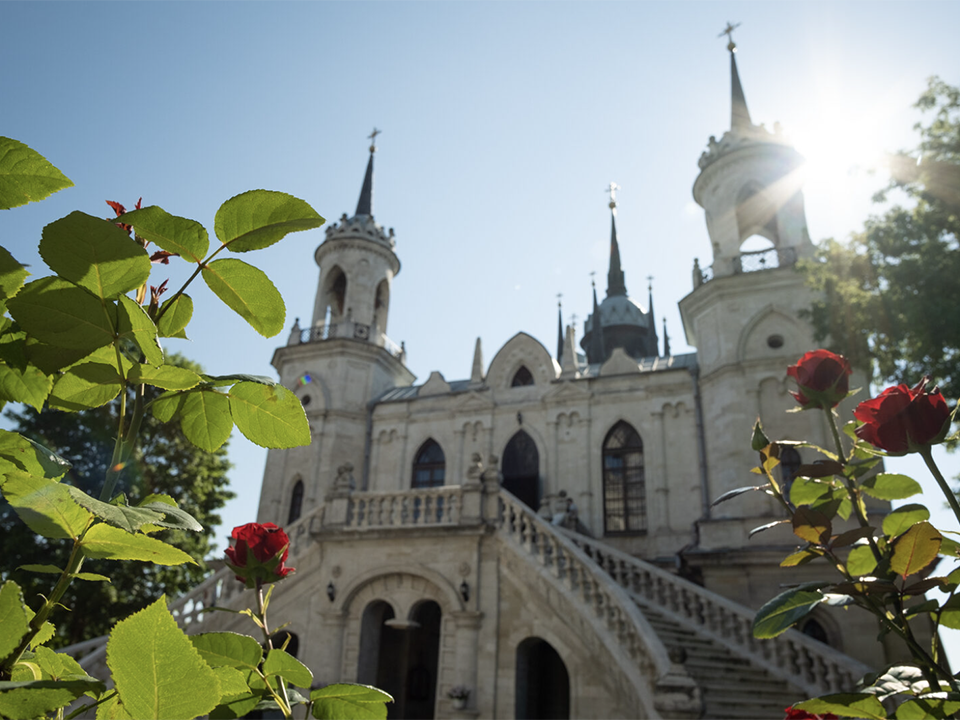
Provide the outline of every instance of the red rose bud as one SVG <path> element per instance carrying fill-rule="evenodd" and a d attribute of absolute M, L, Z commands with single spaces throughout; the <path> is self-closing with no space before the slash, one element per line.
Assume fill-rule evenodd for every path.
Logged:
<path fill-rule="evenodd" d="M 849 394 L 848 377 L 852 371 L 849 363 L 843 356 L 821 349 L 807 353 L 798 360 L 797 364 L 787 368 L 787 375 L 795 379 L 800 392 L 791 392 L 803 409 L 818 408 L 832 409 Z"/>
<path fill-rule="evenodd" d="M 288 558 L 289 539 L 286 533 L 279 527 L 271 523 L 249 523 L 234 528 L 231 535 L 235 542 L 234 546 L 226 549 L 227 564 L 236 573 L 236 577 L 249 588 L 278 581 L 295 571 L 293 568 L 285 568 L 284 563 Z"/>
<path fill-rule="evenodd" d="M 901 455 L 942 442 L 948 433 L 950 424 L 950 412 L 944 399 L 938 388 L 926 389 L 929 378 L 925 377 L 912 389 L 903 384 L 885 389 L 878 397 L 862 402 L 854 411 L 854 416 L 863 423 L 856 431 L 857 436 L 875 446 L 892 454 Z"/>

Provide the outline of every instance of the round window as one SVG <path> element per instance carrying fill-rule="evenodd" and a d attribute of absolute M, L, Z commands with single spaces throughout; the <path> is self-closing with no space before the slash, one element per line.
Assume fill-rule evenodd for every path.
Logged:
<path fill-rule="evenodd" d="M 781 348 L 784 344 L 784 337 L 778 334 L 775 334 L 768 337 L 766 342 L 768 346 L 772 349 L 777 349 Z"/>

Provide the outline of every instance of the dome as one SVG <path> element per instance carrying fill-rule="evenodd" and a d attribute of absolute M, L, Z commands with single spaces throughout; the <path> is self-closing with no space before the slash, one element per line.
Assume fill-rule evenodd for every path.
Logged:
<path fill-rule="evenodd" d="M 600 319 L 602 327 L 630 325 L 645 328 L 650 328 L 650 316 L 637 302 L 625 295 L 607 296 L 599 306 Z M 585 331 L 590 332 L 593 328 L 593 314 L 585 322 Z"/>

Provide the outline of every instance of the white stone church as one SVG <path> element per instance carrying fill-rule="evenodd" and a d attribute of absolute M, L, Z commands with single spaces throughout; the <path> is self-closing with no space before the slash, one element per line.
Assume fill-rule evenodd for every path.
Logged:
<path fill-rule="evenodd" d="M 290 621 L 291 650 L 314 671 L 317 685 L 343 681 L 373 684 L 394 695 L 390 718 L 781 718 L 785 707 L 807 696 L 849 689 L 879 658 L 875 626 L 855 612 L 818 608 L 802 628 L 765 642 L 751 638 L 752 613 L 786 584 L 830 576 L 826 566 L 778 567 L 798 540 L 782 525 L 749 538 L 751 529 L 786 517 L 774 500 L 755 492 L 711 509 L 710 501 L 726 491 L 755 482 L 749 430 L 760 415 L 771 437 L 803 437 L 827 445 L 827 429 L 818 413 L 784 414 L 794 403 L 784 370 L 814 344 L 811 329 L 797 314 L 812 301 L 794 264 L 812 254 L 798 172 L 802 159 L 780 133 L 751 122 L 731 45 L 732 125 L 702 153 L 692 193 L 705 214 L 714 259 L 708 268 L 695 263 L 690 293 L 679 303 L 687 342 L 698 352 L 673 356 L 656 329 L 652 308 L 630 296 L 620 258 L 613 196 L 610 263 L 605 297 L 595 303 L 577 347 L 572 326 L 558 340 L 556 353 L 520 331 L 485 363 L 479 341 L 470 378 L 449 381 L 436 371 L 421 385 L 405 365 L 405 350 L 388 339 L 390 302 L 400 265 L 393 229 L 386 231 L 373 215 L 374 146 L 355 213 L 330 226 L 314 257 L 321 270 L 311 326 L 295 329 L 272 358 L 282 384 L 298 393 L 313 430 L 310 446 L 269 453 L 257 517 L 288 529 L 296 574 L 276 587 L 271 615 Z M 228 571 L 221 571 L 172 607 L 189 630 L 232 629 L 235 615 L 198 612 L 210 603 L 239 608 L 252 601 Z M 744 241 L 758 235 L 771 242 L 766 251 L 741 252 Z M 796 453 L 779 468 L 787 481 L 802 459 Z M 448 696 L 454 685 L 470 690 L 464 703 Z"/>

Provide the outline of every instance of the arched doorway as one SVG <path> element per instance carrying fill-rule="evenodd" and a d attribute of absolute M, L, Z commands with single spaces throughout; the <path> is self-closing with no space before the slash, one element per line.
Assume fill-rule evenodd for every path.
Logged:
<path fill-rule="evenodd" d="M 504 489 L 511 493 L 535 511 L 539 509 L 540 496 L 539 455 L 535 442 L 525 431 L 521 430 L 514 434 L 504 449 L 502 465 L 503 480 L 502 485 Z"/>
<path fill-rule="evenodd" d="M 362 614 L 358 676 L 358 682 L 375 685 L 394 697 L 394 703 L 388 704 L 388 718 L 426 720 L 434 719 L 439 661 L 441 610 L 436 602 L 429 600 L 419 603 L 412 612 L 409 621 L 395 618 L 393 609 L 386 601 L 378 600 L 367 605 Z"/>
<path fill-rule="evenodd" d="M 519 720 L 564 720 L 570 718 L 570 697 L 569 676 L 565 665 L 556 650 L 546 641 L 537 637 L 529 637 L 517 646 L 516 659 L 515 700 L 515 717 Z"/>

